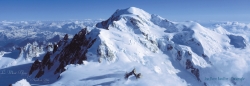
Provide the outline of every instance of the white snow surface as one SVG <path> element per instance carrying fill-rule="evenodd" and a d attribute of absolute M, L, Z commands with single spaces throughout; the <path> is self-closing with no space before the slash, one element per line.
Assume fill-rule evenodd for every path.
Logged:
<path fill-rule="evenodd" d="M 29 83 L 29 81 L 28 83 L 26 79 L 23 79 L 19 81 L 14 84 L 11 85 L 14 86 L 31 86 Z"/>
<path fill-rule="evenodd" d="M 102 28 L 98 28 L 94 26 L 87 28 L 92 31 L 93 36 L 98 34 L 96 42 L 88 49 L 87 55 L 87 60 L 82 65 L 76 64 L 70 64 L 65 67 L 66 71 L 62 72 L 57 80 L 46 84 L 41 82 L 40 85 L 48 86 L 206 86 L 204 85 L 211 86 L 245 86 L 250 85 L 249 79 L 250 73 L 250 58 L 249 54 L 250 50 L 249 45 L 249 41 L 250 35 L 246 33 L 249 31 L 249 24 L 230 23 L 218 24 L 212 27 L 205 27 L 198 23 L 190 21 L 188 22 L 172 22 L 157 15 L 148 13 L 141 9 L 134 7 L 129 7 L 131 8 L 117 10 L 110 18 L 116 18 L 118 19 L 111 20 L 107 23 L 108 29 Z M 126 72 L 129 72 L 135 68 L 137 73 L 141 73 L 142 77 L 138 79 L 131 75 L 127 80 L 124 77 Z M 232 35 L 241 38 L 245 38 L 242 40 L 235 40 L 227 35 Z M 27 79 L 28 82 L 35 85 L 39 85 L 39 83 L 33 81 Z M 234 47 L 239 43 L 243 43 L 246 46 L 240 46 L 241 48 Z M 45 74 L 44 78 L 50 79 L 53 75 L 50 76 Z M 0 66 L 5 64 L 1 64 L 6 57 L 1 57 L 1 61 Z M 39 52 L 38 58 L 43 57 L 42 52 Z M 37 54 L 34 52 L 30 54 L 34 58 Z M 4 22 L 3 25 L 8 25 L 12 22 Z M 50 24 L 59 28 L 58 24 Z M 102 53 L 98 55 L 98 49 Z M 27 24 L 27 22 L 22 22 L 22 24 Z M 9 58 L 4 60 L 9 60 Z"/>

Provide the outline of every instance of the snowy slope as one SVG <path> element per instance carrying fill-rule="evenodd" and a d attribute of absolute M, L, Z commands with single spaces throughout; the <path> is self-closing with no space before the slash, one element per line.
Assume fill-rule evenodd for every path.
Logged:
<path fill-rule="evenodd" d="M 31 86 L 27 81 L 26 79 L 23 79 L 19 81 L 14 84 L 11 85 L 13 86 Z"/>
<path fill-rule="evenodd" d="M 249 36 L 243 33 L 239 35 L 228 30 L 222 27 L 223 25 L 217 29 L 215 28 L 205 27 L 195 22 L 173 22 L 156 15 L 148 13 L 141 9 L 135 7 L 131 7 L 126 9 L 119 9 L 107 20 L 97 23 L 96 26 L 83 28 L 70 39 L 65 35 L 60 41 L 55 44 L 52 44 L 51 50 L 39 59 L 32 63 L 28 71 L 29 78 L 26 80 L 32 85 L 70 86 L 120 86 L 205 86 L 218 86 L 249 85 L 250 68 L 249 66 L 250 60 L 248 54 L 249 50 Z M 135 68 L 137 73 L 141 73 L 142 77 L 137 80 L 134 76 L 130 76 L 127 80 L 123 76 Z M 33 79 L 41 79 L 38 83 Z M 37 55 L 33 53 L 30 55 Z"/>

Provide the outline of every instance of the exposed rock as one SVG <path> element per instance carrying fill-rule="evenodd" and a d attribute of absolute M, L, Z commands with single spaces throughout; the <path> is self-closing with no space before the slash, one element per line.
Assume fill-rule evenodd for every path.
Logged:
<path fill-rule="evenodd" d="M 179 62 L 182 58 L 182 53 L 183 52 L 179 51 L 177 53 L 177 60 L 179 60 Z"/>
<path fill-rule="evenodd" d="M 44 73 L 44 71 L 40 69 L 40 70 L 35 77 L 36 78 L 37 78 L 41 77 Z"/>
<path fill-rule="evenodd" d="M 141 73 L 136 74 L 136 70 L 134 69 L 130 72 L 125 74 L 125 79 L 128 79 L 129 76 L 134 75 L 136 78 L 137 79 L 141 78 Z"/>
<path fill-rule="evenodd" d="M 83 64 L 83 61 L 86 60 L 87 60 L 87 58 L 85 54 L 87 53 L 88 48 L 90 48 L 96 40 L 96 39 L 97 38 L 93 39 L 90 37 L 86 37 L 86 36 L 89 32 L 88 33 L 87 28 L 82 29 L 78 34 L 74 34 L 76 35 L 72 38 L 72 40 L 69 44 L 65 46 L 63 50 L 57 55 L 55 57 L 53 60 L 53 62 L 59 61 L 60 64 L 58 66 L 54 73 L 55 74 L 60 73 L 64 71 L 65 71 L 64 66 L 68 65 L 69 64 Z M 67 35 L 66 34 L 63 40 L 65 41 L 67 39 Z M 51 65 L 50 63 L 49 65 Z"/>
<path fill-rule="evenodd" d="M 115 58 L 115 56 L 113 52 L 105 43 L 101 43 L 98 48 L 97 50 L 98 56 L 99 58 L 100 56 L 99 61 L 99 62 L 103 62 L 101 60 L 102 58 L 108 61 L 113 61 Z"/>
<path fill-rule="evenodd" d="M 39 68 L 40 68 L 41 64 L 42 63 L 37 60 L 39 59 L 35 60 L 35 62 L 33 63 L 29 72 L 29 76 L 30 75 L 36 70 Z"/>
<path fill-rule="evenodd" d="M 190 69 L 192 74 L 194 74 L 198 81 L 201 81 L 199 77 L 200 76 L 199 71 L 199 69 L 193 67 L 193 63 L 188 59 L 186 61 L 186 69 Z"/>
<path fill-rule="evenodd" d="M 58 47 L 58 45 L 56 44 L 54 44 L 53 49 L 53 53 L 55 53 L 57 51 Z"/>

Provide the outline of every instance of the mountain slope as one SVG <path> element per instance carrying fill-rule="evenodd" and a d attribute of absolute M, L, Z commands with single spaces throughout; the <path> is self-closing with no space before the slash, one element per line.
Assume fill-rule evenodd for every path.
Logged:
<path fill-rule="evenodd" d="M 185 86 L 190 85 L 194 86 L 233 85 L 245 85 L 249 84 L 247 76 L 250 76 L 250 70 L 249 65 L 250 59 L 246 52 L 249 51 L 249 47 L 245 39 L 247 38 L 241 36 L 237 36 L 237 34 L 225 33 L 222 34 L 202 26 L 195 22 L 172 22 L 157 15 L 150 14 L 141 9 L 134 7 L 129 7 L 131 8 L 117 10 L 109 19 L 96 24 L 96 27 L 87 27 L 78 32 L 72 39 L 68 39 L 66 35 L 58 43 L 53 45 L 53 51 L 47 53 L 42 60 L 37 60 L 33 63 L 29 73 L 30 76 L 36 78 L 50 78 L 53 82 L 47 83 L 54 86 L 63 85 L 70 86 L 93 85 L 115 85 L 113 86 L 125 85 L 129 86 L 134 85 L 150 86 L 154 85 L 165 86 L 167 85 L 172 86 Z M 128 80 L 124 79 L 125 73 L 130 71 L 135 68 L 137 73 L 141 73 L 142 77 L 138 80 L 133 76 L 129 77 Z M 218 77 L 222 77 L 229 78 L 226 80 L 218 80 Z"/>

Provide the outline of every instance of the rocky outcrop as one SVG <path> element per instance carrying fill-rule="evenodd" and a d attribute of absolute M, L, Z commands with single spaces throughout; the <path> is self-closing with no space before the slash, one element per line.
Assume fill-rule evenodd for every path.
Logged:
<path fill-rule="evenodd" d="M 141 76 L 141 73 L 139 73 L 137 74 L 135 69 L 134 68 L 131 72 L 127 73 L 126 73 L 124 78 L 127 79 L 130 77 L 128 76 L 134 75 L 136 78 L 137 79 L 141 78 L 142 74 Z"/>
<path fill-rule="evenodd" d="M 96 38 L 93 39 L 90 37 L 85 36 L 89 33 L 87 30 L 87 28 L 85 28 L 83 29 L 77 34 L 75 34 L 75 35 L 72 39 L 70 43 L 64 47 L 62 51 L 52 60 L 54 61 L 58 61 L 60 63 L 54 73 L 55 74 L 60 73 L 64 71 L 65 71 L 64 66 L 66 66 L 68 64 L 83 64 L 83 61 L 86 60 L 87 60 L 87 58 L 85 54 L 87 53 L 89 47 L 90 48 L 96 40 Z M 66 34 L 63 40 L 68 40 L 67 36 Z M 62 43 L 58 43 L 59 47 L 63 44 Z"/>
<path fill-rule="evenodd" d="M 24 57 L 26 59 L 31 59 L 35 57 L 37 57 L 41 54 L 43 53 L 43 46 L 40 46 L 40 48 L 37 42 L 36 42 L 31 43 L 33 44 L 29 43 L 23 47 L 20 47 L 16 49 L 20 50 L 19 58 Z"/>
<path fill-rule="evenodd" d="M 188 59 L 186 61 L 186 69 L 191 71 L 192 74 L 194 74 L 198 81 L 201 81 L 199 77 L 200 76 L 199 69 L 195 68 L 194 67 L 192 62 Z"/>
<path fill-rule="evenodd" d="M 103 59 L 104 59 L 108 61 L 112 61 L 111 62 L 115 60 L 115 56 L 113 51 L 105 44 L 107 43 L 102 42 L 99 46 L 97 50 L 97 54 L 99 58 L 99 61 L 101 64 L 102 60 Z"/>
<path fill-rule="evenodd" d="M 37 60 L 36 59 L 34 63 L 33 63 L 29 72 L 29 75 L 31 75 L 35 70 L 40 69 L 41 65 L 41 61 L 40 63 L 38 59 Z"/>
<path fill-rule="evenodd" d="M 87 58 L 85 54 L 86 54 L 88 50 L 88 48 L 90 48 L 96 40 L 96 38 L 92 38 L 89 36 L 87 36 L 88 33 L 87 28 L 83 28 L 78 34 L 75 34 L 75 35 L 69 43 L 69 39 L 67 33 L 62 40 L 55 44 L 51 44 L 47 46 L 48 50 L 48 51 L 41 62 L 40 62 L 37 60 L 33 63 L 29 73 L 30 75 L 36 70 L 38 70 L 38 72 L 35 77 L 35 78 L 39 78 L 40 77 L 47 72 L 45 71 L 48 70 L 54 71 L 54 74 L 63 73 L 61 72 L 65 71 L 64 67 L 69 64 L 83 64 L 83 61 L 88 59 Z M 50 68 L 54 67 L 53 68 L 53 69 Z"/>
<path fill-rule="evenodd" d="M 47 70 L 51 70 L 50 69 L 53 65 L 53 63 L 50 59 L 50 52 L 47 52 L 43 58 L 44 59 L 40 62 L 37 60 L 33 63 L 31 68 L 29 72 L 29 75 L 31 75 L 35 70 L 39 70 L 40 71 L 36 74 L 35 78 L 39 78 L 40 77 L 44 74 L 44 69 L 45 71 L 47 67 Z"/>

